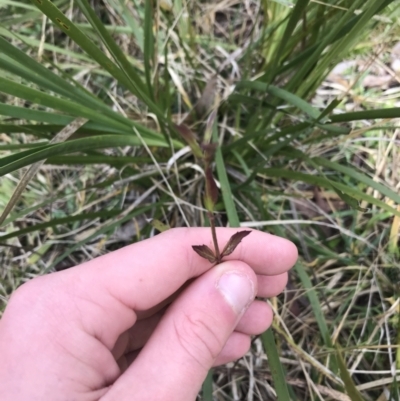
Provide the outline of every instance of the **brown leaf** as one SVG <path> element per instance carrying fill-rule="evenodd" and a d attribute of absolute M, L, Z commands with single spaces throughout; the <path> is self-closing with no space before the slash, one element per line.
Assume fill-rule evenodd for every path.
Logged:
<path fill-rule="evenodd" d="M 214 253 L 208 246 L 204 245 L 194 245 L 196 246 L 192 246 L 193 250 L 200 256 L 206 259 L 212 263 L 215 263 L 216 261 L 216 257 L 214 254 Z"/>
<path fill-rule="evenodd" d="M 175 128 L 185 141 L 189 144 L 193 142 L 196 142 L 197 140 L 195 133 L 185 124 L 181 123 L 183 124 L 174 124 L 174 126 Z"/>
<path fill-rule="evenodd" d="M 221 254 L 221 258 L 230 255 L 236 248 L 243 238 L 250 234 L 252 232 L 250 231 L 240 231 L 232 235 Z"/>
<path fill-rule="evenodd" d="M 177 131 L 190 147 L 193 153 L 196 157 L 201 158 L 202 156 L 202 152 L 200 146 L 197 141 L 196 135 L 195 134 L 187 125 L 182 123 L 181 125 L 174 124 L 174 126 Z"/>
<path fill-rule="evenodd" d="M 199 100 L 195 106 L 195 110 L 197 114 L 200 118 L 204 116 L 210 109 L 213 105 L 217 89 L 218 77 L 216 73 L 208 82 Z"/>

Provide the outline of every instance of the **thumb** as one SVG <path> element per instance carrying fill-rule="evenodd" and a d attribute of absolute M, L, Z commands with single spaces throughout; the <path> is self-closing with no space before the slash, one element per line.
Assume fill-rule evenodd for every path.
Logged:
<path fill-rule="evenodd" d="M 194 400 L 209 370 L 231 336 L 240 318 L 254 299 L 257 289 L 257 280 L 254 271 L 245 263 L 238 261 L 229 261 L 216 266 L 205 273 L 188 286 L 169 308 L 149 340 L 134 362 L 112 387 L 103 400 L 126 400 L 179 401 Z M 247 351 L 249 342 L 242 340 L 242 353 Z"/>

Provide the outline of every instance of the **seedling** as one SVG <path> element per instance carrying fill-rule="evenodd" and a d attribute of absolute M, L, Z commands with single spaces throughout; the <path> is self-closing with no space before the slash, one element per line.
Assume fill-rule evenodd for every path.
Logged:
<path fill-rule="evenodd" d="M 206 259 L 211 263 L 215 264 L 219 264 L 225 256 L 232 254 L 243 238 L 250 234 L 252 231 L 239 231 L 233 234 L 221 252 L 219 248 L 215 225 L 214 209 L 218 199 L 218 189 L 213 174 L 211 164 L 214 159 L 215 153 L 217 147 L 217 143 L 211 143 L 199 144 L 195 135 L 185 123 L 175 127 L 185 141 L 187 142 L 196 158 L 202 162 L 205 173 L 205 186 L 204 205 L 207 210 L 210 224 L 213 243 L 214 247 L 214 251 L 206 245 L 196 245 L 192 246 L 193 250 L 200 256 Z"/>
<path fill-rule="evenodd" d="M 215 227 L 210 219 L 210 223 L 213 236 L 213 240 L 215 249 L 215 254 L 207 245 L 196 245 L 192 246 L 193 250 L 202 257 L 208 260 L 212 263 L 218 264 L 221 263 L 223 257 L 230 255 L 236 248 L 243 238 L 250 234 L 252 231 L 240 231 L 233 234 L 226 245 L 220 254 L 219 249 L 215 231 Z"/>

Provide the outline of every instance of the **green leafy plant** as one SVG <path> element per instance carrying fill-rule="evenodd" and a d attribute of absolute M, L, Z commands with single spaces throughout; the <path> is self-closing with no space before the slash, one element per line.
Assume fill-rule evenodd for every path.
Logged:
<path fill-rule="evenodd" d="M 377 136 L 390 139 L 400 111 L 391 99 L 382 106 L 370 105 L 370 95 L 357 81 L 366 71 L 354 71 L 353 85 L 331 91 L 322 101 L 316 89 L 323 87 L 332 68 L 348 57 L 360 56 L 370 60 L 370 32 L 383 44 L 391 45 L 397 29 L 395 3 L 390 0 L 266 1 L 229 5 L 226 11 L 219 5 L 177 1 L 170 6 L 148 1 L 107 0 L 92 4 L 85 0 L 67 0 L 2 1 L 0 35 L 0 130 L 2 135 L 0 173 L 5 196 L 0 199 L 6 212 L 0 236 L 7 262 L 17 274 L 10 284 L 8 272 L 2 273 L 2 298 L 29 277 L 76 263 L 103 250 L 124 245 L 113 238 L 126 225 L 133 224 L 127 243 L 152 235 L 153 227 L 146 222 L 160 220 L 169 226 L 210 225 L 215 250 L 199 244 L 193 247 L 211 263 L 219 263 L 249 232 L 239 230 L 220 252 L 215 231 L 216 224 L 260 228 L 291 239 L 298 245 L 303 267 L 294 282 L 295 291 L 305 290 L 311 306 L 306 321 L 311 328 L 303 339 L 297 325 L 303 316 L 292 318 L 286 311 L 292 307 L 278 301 L 275 312 L 282 315 L 262 338 L 278 400 L 307 399 L 324 390 L 313 385 L 321 382 L 327 388 L 359 396 L 354 377 L 344 371 L 357 361 L 366 369 L 386 370 L 386 358 L 365 359 L 363 345 L 380 341 L 371 322 L 388 313 L 378 307 L 394 296 L 395 271 L 400 197 L 395 185 L 375 170 L 373 151 L 378 153 Z M 59 142 L 53 139 L 74 121 L 87 121 L 68 138 Z M 42 256 L 34 260 L 31 269 L 22 264 L 25 252 L 37 252 Z M 299 371 L 293 371 L 299 360 L 308 362 L 301 366 L 308 393 L 298 383 Z M 384 297 L 373 292 L 366 302 L 361 296 L 372 283 Z M 370 141 L 372 147 L 356 149 L 354 139 Z M 18 170 L 34 166 L 19 184 Z M 221 187 L 220 200 L 213 175 L 214 168 Z M 362 315 L 366 324 L 359 330 Z M 335 357 L 339 364 L 330 364 Z"/>

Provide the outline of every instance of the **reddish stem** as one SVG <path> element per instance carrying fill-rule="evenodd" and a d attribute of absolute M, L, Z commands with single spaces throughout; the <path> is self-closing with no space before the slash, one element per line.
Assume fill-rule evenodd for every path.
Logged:
<path fill-rule="evenodd" d="M 215 254 L 217 261 L 216 263 L 219 264 L 221 261 L 221 256 L 218 244 L 216 233 L 215 224 L 215 220 L 214 213 L 209 211 L 208 213 L 211 229 L 213 241 L 215 252 Z"/>

